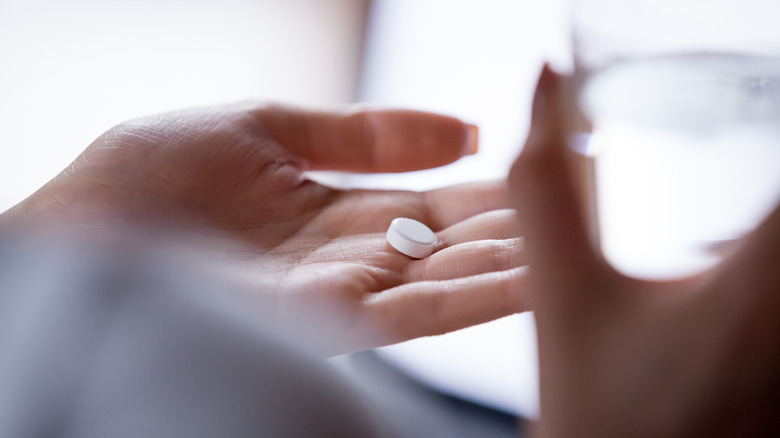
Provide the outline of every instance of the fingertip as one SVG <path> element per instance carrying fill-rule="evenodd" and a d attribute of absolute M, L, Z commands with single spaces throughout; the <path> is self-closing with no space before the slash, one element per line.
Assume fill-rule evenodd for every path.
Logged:
<path fill-rule="evenodd" d="M 526 188 L 543 189 L 547 187 L 536 180 L 548 177 L 551 170 L 560 169 L 560 154 L 556 153 L 564 147 L 557 144 L 565 142 L 565 126 L 562 120 L 565 109 L 561 107 L 560 89 L 560 77 L 545 63 L 538 78 L 532 102 L 531 115 L 531 126 L 520 155 L 512 166 L 509 176 L 509 182 L 517 193 L 522 194 Z"/>
<path fill-rule="evenodd" d="M 465 123 L 467 133 L 465 139 L 465 151 L 464 155 L 473 155 L 477 153 L 479 149 L 479 128 L 477 125 Z"/>
<path fill-rule="evenodd" d="M 586 182 L 582 177 L 578 157 L 569 149 L 567 141 L 571 114 L 570 95 L 567 80 L 545 64 L 541 72 L 532 106 L 532 118 L 531 129 L 521 154 L 511 170 L 509 179 L 518 216 L 518 225 L 527 242 L 529 260 L 536 277 L 548 286 L 554 284 L 572 286 L 570 292 L 576 289 L 575 284 L 588 281 L 590 275 L 600 270 L 600 259 L 597 248 L 593 244 L 592 228 L 583 195 Z M 569 298 L 565 292 L 559 295 L 565 301 Z"/>
<path fill-rule="evenodd" d="M 531 126 L 528 141 L 524 149 L 530 152 L 545 149 L 564 149 L 568 128 L 567 123 L 569 110 L 566 100 L 565 79 L 546 64 L 542 68 L 537 84 L 532 105 Z"/>
<path fill-rule="evenodd" d="M 371 150 L 374 159 L 370 166 L 363 165 L 361 172 L 405 172 L 433 168 L 451 163 L 478 150 L 479 132 L 478 126 L 466 123 L 454 117 L 428 112 L 408 110 L 373 110 L 362 113 L 368 122 L 365 127 L 370 136 L 362 146 L 366 150 Z"/>
<path fill-rule="evenodd" d="M 553 71 L 552 71 L 547 63 L 545 63 L 538 78 L 532 103 L 532 121 L 539 118 L 537 117 L 545 113 L 549 102 L 549 96 L 551 88 L 554 87 L 557 79 Z"/>

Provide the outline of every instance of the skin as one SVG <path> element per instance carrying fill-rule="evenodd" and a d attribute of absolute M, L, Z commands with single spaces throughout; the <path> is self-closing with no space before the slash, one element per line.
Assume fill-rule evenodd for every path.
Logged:
<path fill-rule="evenodd" d="M 454 119 L 419 112 L 375 112 L 319 113 L 255 103 L 173 113 L 122 124 L 99 138 L 71 166 L 35 194 L 0 217 L 3 226 L 40 221 L 76 223 L 94 233 L 119 229 L 127 223 L 181 230 L 217 240 L 210 253 L 231 267 L 231 274 L 274 294 L 278 307 L 337 303 L 344 317 L 339 328 L 347 351 L 448 331 L 530 308 L 535 309 L 539 339 L 541 415 L 533 434 L 540 437 L 598 436 L 665 437 L 726 436 L 776 436 L 780 434 L 780 301 L 780 207 L 732 250 L 732 254 L 710 272 L 673 282 L 650 282 L 627 278 L 614 271 L 591 244 L 581 196 L 578 158 L 565 146 L 570 116 L 562 79 L 545 68 L 538 85 L 532 129 L 522 154 L 512 169 L 509 194 L 502 183 L 480 183 L 425 192 L 337 190 L 309 181 L 302 172 L 313 168 L 370 172 L 413 170 L 446 164 L 471 151 L 468 126 Z M 399 215 L 420 220 L 435 229 L 441 242 L 435 254 L 424 260 L 412 260 L 387 246 L 383 234 L 391 219 Z"/>
<path fill-rule="evenodd" d="M 449 117 L 413 111 L 370 111 L 320 112 L 260 103 L 245 103 L 164 114 L 120 124 L 99 137 L 64 171 L 23 202 L 0 216 L 0 225 L 40 222 L 77 224 L 95 235 L 121 229 L 125 224 L 188 233 L 209 241 L 210 257 L 225 263 L 231 279 L 240 279 L 264 294 L 270 293 L 280 311 L 301 308 L 338 311 L 339 353 L 393 343 L 421 336 L 439 334 L 525 310 L 523 295 L 525 276 L 522 242 L 514 234 L 514 212 L 508 208 L 504 182 L 477 183 L 423 192 L 331 189 L 306 178 L 305 170 L 343 170 L 355 172 L 400 172 L 442 166 L 476 150 L 476 128 Z M 415 218 L 433 228 L 440 241 L 432 256 L 418 261 L 399 253 L 387 244 L 384 234 L 392 218 L 401 216 Z"/>
<path fill-rule="evenodd" d="M 525 237 L 530 273 L 527 301 L 536 314 L 540 360 L 541 417 L 534 432 L 537 437 L 619 437 L 780 436 L 780 269 L 780 206 L 753 232 L 744 238 L 724 261 L 706 273 L 677 281 L 651 282 L 628 278 L 614 271 L 591 244 L 579 181 L 580 158 L 566 146 L 566 133 L 573 117 L 570 113 L 565 80 L 546 68 L 540 78 L 534 103 L 532 128 L 523 151 L 510 174 L 511 193 L 518 210 L 519 229 Z"/>

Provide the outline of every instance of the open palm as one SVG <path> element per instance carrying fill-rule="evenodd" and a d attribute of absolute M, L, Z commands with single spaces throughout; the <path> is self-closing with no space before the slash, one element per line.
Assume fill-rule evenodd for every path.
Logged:
<path fill-rule="evenodd" d="M 505 208 L 504 182 L 475 183 L 424 192 L 333 189 L 306 178 L 306 170 L 341 170 L 361 172 L 400 172 L 444 165 L 475 149 L 475 129 L 453 118 L 412 111 L 357 111 L 337 113 L 316 112 L 250 103 L 171 113 L 130 122 L 115 127 L 96 140 L 72 165 L 10 213 L 67 213 L 105 225 L 127 220 L 135 224 L 163 223 L 209 235 L 219 234 L 227 244 L 220 245 L 220 256 L 230 261 L 234 274 L 275 293 L 280 302 L 306 306 L 335 305 L 346 315 L 344 326 L 350 348 L 362 348 L 450 331 L 522 310 L 523 257 L 520 243 L 514 232 L 513 212 Z M 391 248 L 383 236 L 392 218 L 401 216 L 421 220 L 437 232 L 439 242 L 432 257 L 415 261 Z"/>

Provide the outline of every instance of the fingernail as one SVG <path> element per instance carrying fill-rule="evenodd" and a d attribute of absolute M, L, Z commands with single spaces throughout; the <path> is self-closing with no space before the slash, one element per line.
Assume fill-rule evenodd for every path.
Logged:
<path fill-rule="evenodd" d="M 548 110 L 551 89 L 556 85 L 557 76 L 551 69 L 548 64 L 545 63 L 538 80 L 532 106 L 532 117 L 537 120 Z"/>
<path fill-rule="evenodd" d="M 566 95 L 562 88 L 565 84 L 562 77 L 545 64 L 540 74 L 537 84 L 532 105 L 531 128 L 525 148 L 531 150 L 542 149 L 546 150 L 551 145 L 566 145 L 566 140 L 561 138 L 566 136 L 568 119 L 566 106 L 563 101 Z"/>
<path fill-rule="evenodd" d="M 472 155 L 477 153 L 479 148 L 479 129 L 477 125 L 471 124 L 467 124 L 466 147 L 466 151 L 465 155 Z"/>

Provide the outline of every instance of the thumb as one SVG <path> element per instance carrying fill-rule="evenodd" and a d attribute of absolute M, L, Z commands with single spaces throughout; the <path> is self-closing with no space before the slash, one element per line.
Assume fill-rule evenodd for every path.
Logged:
<path fill-rule="evenodd" d="M 553 311 L 569 308 L 574 312 L 582 311 L 583 300 L 590 300 L 604 293 L 586 290 L 598 286 L 597 276 L 607 269 L 594 245 L 595 234 L 590 230 L 595 222 L 589 220 L 584 203 L 584 173 L 589 159 L 575 154 L 567 145 L 568 127 L 572 111 L 567 103 L 567 96 L 563 79 L 545 65 L 538 82 L 533 107 L 531 128 L 522 153 L 513 166 L 509 179 L 513 201 L 518 211 L 520 230 L 525 239 L 533 284 L 532 299 L 535 310 L 544 312 L 548 308 Z"/>
<path fill-rule="evenodd" d="M 363 109 L 344 112 L 322 112 L 275 105 L 262 107 L 251 112 L 251 116 L 257 118 L 273 138 L 296 156 L 306 161 L 310 170 L 343 170 L 357 172 L 401 172 L 425 169 L 445 165 L 467 155 L 477 152 L 478 128 L 452 117 L 419 111 Z"/>

